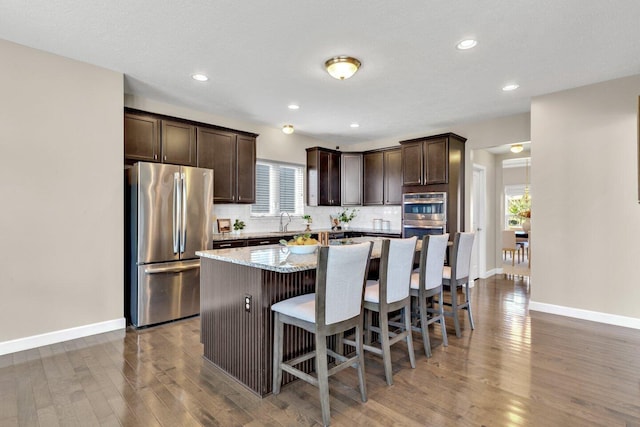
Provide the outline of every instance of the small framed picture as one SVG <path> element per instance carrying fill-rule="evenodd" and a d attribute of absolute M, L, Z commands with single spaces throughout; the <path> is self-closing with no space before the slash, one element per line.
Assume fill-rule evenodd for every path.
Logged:
<path fill-rule="evenodd" d="M 231 224 L 230 219 L 217 219 L 218 231 L 220 233 L 230 232 L 231 230 Z"/>

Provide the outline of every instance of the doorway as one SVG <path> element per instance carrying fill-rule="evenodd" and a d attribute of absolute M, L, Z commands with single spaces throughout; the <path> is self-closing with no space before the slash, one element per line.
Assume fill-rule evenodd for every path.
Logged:
<path fill-rule="evenodd" d="M 480 278 L 486 278 L 486 208 L 487 204 L 486 195 L 486 167 L 474 163 L 473 168 L 471 203 L 471 228 L 476 234 L 472 251 L 470 274 L 473 279 Z"/>

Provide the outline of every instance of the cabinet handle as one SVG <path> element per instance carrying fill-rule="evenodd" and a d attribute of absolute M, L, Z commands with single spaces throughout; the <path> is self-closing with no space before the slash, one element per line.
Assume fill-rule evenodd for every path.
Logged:
<path fill-rule="evenodd" d="M 238 196 L 238 201 L 242 200 L 241 199 L 241 196 Z"/>
<path fill-rule="evenodd" d="M 157 160 L 158 155 L 156 154 L 155 153 L 153 157 L 155 161 L 156 160 Z"/>
<path fill-rule="evenodd" d="M 229 243 L 227 244 L 220 244 L 219 247 L 222 248 L 226 247 L 230 247 L 232 245 Z"/>
<path fill-rule="evenodd" d="M 164 156 L 164 161 L 167 161 L 167 156 Z"/>
<path fill-rule="evenodd" d="M 265 244 L 269 244 L 272 242 L 268 241 L 262 241 L 258 243 L 262 245 Z"/>

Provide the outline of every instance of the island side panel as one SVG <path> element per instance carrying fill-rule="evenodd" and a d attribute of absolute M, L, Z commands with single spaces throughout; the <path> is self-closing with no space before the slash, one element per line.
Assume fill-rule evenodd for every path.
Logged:
<path fill-rule="evenodd" d="M 264 368 L 261 334 L 262 327 L 261 310 L 255 308 L 260 296 L 261 270 L 237 264 L 205 258 L 201 258 L 201 334 L 205 358 L 238 380 L 259 395 L 262 388 L 260 373 Z M 252 295 L 252 306 L 249 312 L 245 311 L 244 294 Z"/>
<path fill-rule="evenodd" d="M 273 303 L 295 296 L 315 291 L 315 270 L 310 270 L 288 273 L 280 273 L 208 258 L 201 258 L 201 338 L 204 348 L 204 356 L 210 361 L 260 396 L 264 396 L 270 393 L 272 389 L 273 316 L 270 309 Z M 313 335 L 297 328 L 285 327 L 284 354 L 286 358 L 306 352 L 314 348 Z M 251 311 L 245 311 L 245 295 L 251 296 Z M 313 361 L 298 366 L 308 372 L 313 370 Z M 286 373 L 283 378 L 283 383 L 288 383 L 296 378 Z"/>

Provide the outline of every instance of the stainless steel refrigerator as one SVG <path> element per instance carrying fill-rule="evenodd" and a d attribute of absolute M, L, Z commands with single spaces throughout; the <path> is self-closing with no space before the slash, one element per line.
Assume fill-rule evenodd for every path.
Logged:
<path fill-rule="evenodd" d="M 212 248 L 213 170 L 207 169 L 155 163 L 138 162 L 127 170 L 125 206 L 126 228 L 125 239 L 127 258 L 126 263 L 125 292 L 128 318 L 133 326 L 142 327 L 195 315 L 200 311 L 199 296 L 200 259 L 194 253 L 199 250 Z"/>

